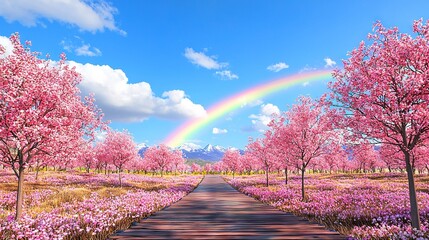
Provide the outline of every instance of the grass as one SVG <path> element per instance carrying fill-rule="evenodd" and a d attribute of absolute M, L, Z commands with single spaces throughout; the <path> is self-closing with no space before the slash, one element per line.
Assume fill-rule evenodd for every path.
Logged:
<path fill-rule="evenodd" d="M 55 192 L 42 201 L 42 203 L 35 206 L 26 206 L 24 210 L 32 216 L 34 216 L 43 212 L 48 212 L 52 211 L 65 203 L 70 203 L 83 200 L 89 197 L 94 192 L 98 193 L 100 197 L 112 197 L 124 194 L 131 190 L 159 191 L 168 187 L 165 184 L 156 182 L 149 181 L 139 182 L 127 181 L 127 185 L 120 187 L 107 183 L 97 183 L 97 185 L 92 185 L 76 183 L 58 184 L 53 184 L 45 180 L 48 178 L 54 178 L 63 180 L 67 180 L 64 173 L 52 171 L 39 171 L 39 177 L 38 181 L 30 180 L 30 181 L 26 178 L 24 185 L 24 200 L 26 200 L 29 195 L 37 191 L 49 190 Z M 0 188 L 2 192 L 17 192 L 17 180 L 14 174 L 2 172 L 0 176 Z M 3 206 L 3 209 L 9 211 L 13 211 L 16 206 Z M 27 177 L 34 175 L 34 172 L 30 173 L 27 173 Z M 1 214 L 0 213 L 1 218 L 6 217 Z"/>

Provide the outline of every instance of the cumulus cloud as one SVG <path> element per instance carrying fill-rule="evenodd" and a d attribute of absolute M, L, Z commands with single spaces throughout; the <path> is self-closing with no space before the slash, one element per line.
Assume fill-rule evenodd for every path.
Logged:
<path fill-rule="evenodd" d="M 207 56 L 205 53 L 201 52 L 197 52 L 195 51 L 191 48 L 186 48 L 185 51 L 185 56 L 191 63 L 205 68 L 210 70 L 213 69 L 220 69 L 228 64 L 225 63 L 220 63 L 216 61 L 215 57 Z"/>
<path fill-rule="evenodd" d="M 278 72 L 284 69 L 285 69 L 289 68 L 289 64 L 288 66 L 287 64 L 283 62 L 279 62 L 279 63 L 274 64 L 267 67 L 267 70 L 275 72 Z"/>
<path fill-rule="evenodd" d="M 96 103 L 104 112 L 106 119 L 131 122 L 136 121 L 141 121 L 153 116 L 166 119 L 178 119 L 202 117 L 206 115 L 204 107 L 191 101 L 184 91 L 180 90 L 173 90 L 164 92 L 161 97 L 157 97 L 151 89 L 150 84 L 145 82 L 129 83 L 126 74 L 120 69 L 114 69 L 107 65 L 83 64 L 69 60 L 69 64 L 73 67 L 82 75 L 83 79 L 79 86 L 83 94 L 87 95 L 90 93 L 94 93 L 96 99 Z M 7 53 L 11 54 L 13 46 L 7 37 L 0 36 L 0 43 L 5 49 Z"/>
<path fill-rule="evenodd" d="M 114 69 L 107 65 L 82 64 L 70 60 L 70 66 L 75 66 L 77 71 L 82 74 L 83 80 L 79 86 L 82 92 L 86 95 L 90 93 L 95 93 L 96 103 L 105 113 L 107 119 L 111 120 L 126 121 L 130 122 L 135 121 L 142 121 L 152 116 L 167 119 L 179 119 L 205 116 L 206 112 L 202 105 L 193 103 L 183 90 L 173 90 L 164 92 L 161 97 L 157 97 L 151 89 L 150 84 L 145 82 L 129 83 L 126 74 L 120 69 Z"/>
<path fill-rule="evenodd" d="M 253 129 L 260 132 L 264 132 L 267 128 L 267 126 L 271 121 L 275 115 L 280 115 L 280 111 L 278 107 L 277 106 L 270 103 L 265 104 L 261 105 L 260 112 L 259 114 L 253 114 L 248 117 L 253 120 L 251 120 L 253 127 Z"/>
<path fill-rule="evenodd" d="M 9 22 L 17 21 L 26 26 L 44 25 L 41 19 L 45 19 L 49 21 L 57 21 L 76 26 L 81 30 L 93 32 L 99 31 L 103 31 L 106 29 L 119 32 L 125 36 L 126 32 L 118 28 L 115 22 L 114 15 L 118 12 L 116 8 L 106 1 L 104 0 L 93 1 L 75 0 L 62 1 L 58 0 L 53 1 L 43 0 L 1 0 L 0 16 L 5 18 Z"/>
<path fill-rule="evenodd" d="M 216 135 L 219 134 L 225 134 L 229 131 L 226 129 L 220 129 L 215 127 L 214 129 L 213 127 L 212 133 Z"/>
<path fill-rule="evenodd" d="M 12 42 L 9 39 L 9 38 L 2 36 L 0 36 L 0 44 L 3 48 L 4 52 L 3 54 L 0 54 L 0 58 L 4 58 L 12 54 L 13 48 Z"/>
<path fill-rule="evenodd" d="M 232 80 L 240 78 L 235 74 L 228 70 L 224 70 L 222 71 L 216 71 L 216 73 L 214 73 L 222 78 L 222 79 L 227 80 Z"/>
<path fill-rule="evenodd" d="M 330 58 L 326 58 L 324 59 L 325 63 L 325 67 L 332 67 L 336 65 L 336 62 L 334 61 Z"/>

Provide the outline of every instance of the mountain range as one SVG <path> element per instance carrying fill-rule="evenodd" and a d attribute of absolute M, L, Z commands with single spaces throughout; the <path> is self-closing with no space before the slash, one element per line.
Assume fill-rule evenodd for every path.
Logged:
<path fill-rule="evenodd" d="M 198 159 L 213 162 L 220 161 L 224 155 L 224 154 L 228 149 L 239 150 L 242 155 L 245 151 L 234 148 L 227 148 L 216 145 L 213 145 L 209 144 L 202 148 L 199 146 L 195 144 L 185 144 L 177 148 L 178 149 L 182 150 L 183 156 L 186 159 Z M 138 146 L 138 151 L 141 156 L 143 156 L 148 146 L 144 144 L 142 144 Z"/>

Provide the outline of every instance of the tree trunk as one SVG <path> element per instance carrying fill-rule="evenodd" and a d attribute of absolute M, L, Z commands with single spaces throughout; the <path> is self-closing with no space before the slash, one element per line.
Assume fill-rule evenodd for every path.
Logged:
<path fill-rule="evenodd" d="M 269 178 L 268 173 L 269 175 L 268 167 L 266 170 L 266 187 L 270 186 L 269 185 Z"/>
<path fill-rule="evenodd" d="M 22 212 L 23 197 L 24 197 L 23 193 L 24 183 L 24 170 L 26 170 L 22 167 L 19 167 L 18 185 L 17 194 L 16 207 L 16 211 L 15 220 L 19 220 L 21 218 Z"/>
<path fill-rule="evenodd" d="M 305 199 L 305 189 L 304 180 L 305 168 L 303 165 L 301 172 L 301 186 L 302 200 L 304 203 Z"/>
<path fill-rule="evenodd" d="M 285 185 L 289 184 L 288 183 L 288 171 L 287 173 L 288 169 L 286 166 L 285 171 Z"/>
<path fill-rule="evenodd" d="M 414 173 L 410 160 L 410 153 L 406 151 L 404 151 L 406 166 L 406 170 L 408 179 L 409 191 L 410 202 L 411 210 L 411 223 L 412 227 L 418 229 L 416 230 L 420 230 L 420 220 L 417 201 L 415 186 L 414 178 L 413 171 Z"/>
<path fill-rule="evenodd" d="M 122 188 L 122 184 L 121 175 L 121 171 L 119 168 L 118 172 L 119 178 L 120 187 Z"/>

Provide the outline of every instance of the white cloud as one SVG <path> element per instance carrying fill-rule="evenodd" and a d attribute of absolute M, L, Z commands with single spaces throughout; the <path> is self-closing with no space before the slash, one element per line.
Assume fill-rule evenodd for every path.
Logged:
<path fill-rule="evenodd" d="M 106 139 L 107 135 L 107 131 L 96 131 L 95 134 L 95 141 L 98 142 L 102 142 Z"/>
<path fill-rule="evenodd" d="M 4 58 L 12 54 L 13 48 L 12 42 L 11 42 L 9 38 L 2 36 L 0 36 L 0 44 L 3 48 L 4 52 L 3 54 L 0 54 L 0 58 Z"/>
<path fill-rule="evenodd" d="M 114 16 L 119 11 L 105 0 L 92 1 L 76 0 L 54 0 L 1 0 L 0 16 L 4 17 L 9 22 L 17 21 L 26 26 L 45 25 L 40 19 L 46 19 L 49 21 L 58 21 L 76 26 L 81 30 L 93 32 L 102 31 L 106 29 L 119 32 L 125 36 L 126 32 L 118 28 L 115 22 Z"/>
<path fill-rule="evenodd" d="M 75 49 L 75 52 L 77 56 L 89 56 L 91 57 L 96 56 L 100 56 L 102 55 L 101 51 L 97 48 L 93 47 L 91 48 L 90 44 L 83 44 L 82 46 Z"/>
<path fill-rule="evenodd" d="M 262 105 L 264 102 L 260 99 L 256 99 L 258 100 L 250 101 L 250 102 L 243 100 L 243 102 L 240 107 L 242 108 L 247 107 L 254 107 Z"/>
<path fill-rule="evenodd" d="M 231 80 L 237 79 L 239 78 L 238 75 L 235 74 L 228 70 L 225 70 L 221 71 L 216 71 L 216 73 L 215 74 L 220 76 L 222 79 Z"/>
<path fill-rule="evenodd" d="M 212 133 L 216 135 L 219 134 L 225 134 L 229 131 L 226 129 L 220 129 L 215 127 L 214 129 L 213 127 Z"/>
<path fill-rule="evenodd" d="M 96 103 L 104 112 L 106 119 L 132 122 L 133 121 L 141 121 L 153 116 L 161 118 L 170 119 L 201 117 L 205 116 L 206 112 L 203 106 L 193 103 L 183 90 L 173 90 L 164 92 L 161 97 L 157 97 L 152 91 L 149 83 L 143 82 L 133 83 L 129 83 L 126 74 L 120 69 L 114 69 L 107 65 L 82 64 L 69 60 L 69 64 L 74 67 L 82 75 L 83 79 L 79 86 L 83 94 L 87 95 L 90 93 L 94 93 L 96 99 Z M 4 47 L 7 53 L 11 53 L 13 46 L 7 37 L 0 36 L 0 42 Z"/>
<path fill-rule="evenodd" d="M 211 57 L 202 52 L 197 52 L 195 51 L 191 48 L 186 48 L 185 51 L 185 56 L 191 63 L 205 68 L 210 70 L 213 69 L 220 69 L 226 66 L 228 64 L 226 63 L 220 63 L 215 60 L 215 57 Z"/>
<path fill-rule="evenodd" d="M 210 56 L 206 55 L 207 49 L 204 49 L 204 52 L 196 52 L 194 49 L 190 48 L 186 48 L 185 51 L 184 55 L 192 64 L 200 66 L 210 70 L 219 70 L 214 73 L 219 77 L 224 80 L 228 80 L 239 79 L 238 75 L 233 73 L 229 70 L 227 70 L 227 68 L 229 64 L 225 62 L 221 63 L 217 61 L 215 56 Z"/>
<path fill-rule="evenodd" d="M 114 69 L 107 65 L 82 64 L 70 60 L 70 65 L 76 67 L 76 70 L 82 74 L 83 80 L 79 86 L 82 92 L 86 95 L 90 93 L 95 93 L 96 103 L 103 111 L 107 119 L 111 120 L 130 121 L 141 121 L 151 116 L 168 119 L 199 117 L 205 116 L 206 112 L 202 105 L 193 103 L 182 90 L 177 90 L 167 91 L 162 94 L 162 97 L 158 97 L 153 93 L 149 84 L 145 82 L 129 83 L 126 74 L 120 69 Z"/>
<path fill-rule="evenodd" d="M 101 50 L 95 47 L 91 47 L 91 45 L 86 43 L 83 39 L 77 36 L 76 36 L 71 40 L 63 40 L 59 43 L 63 48 L 65 50 L 68 52 L 73 52 L 78 56 L 87 56 L 92 57 L 97 56 L 101 56 L 102 54 Z"/>
<path fill-rule="evenodd" d="M 317 68 L 309 66 L 310 65 L 307 65 L 305 66 L 301 69 L 300 69 L 299 73 L 309 72 L 312 71 L 317 70 Z"/>
<path fill-rule="evenodd" d="M 310 84 L 309 81 L 307 81 L 303 83 L 302 86 L 306 87 L 307 86 Z"/>
<path fill-rule="evenodd" d="M 336 62 L 334 61 L 330 58 L 326 58 L 324 59 L 325 63 L 325 67 L 332 67 L 336 65 Z"/>
<path fill-rule="evenodd" d="M 283 62 L 279 62 L 279 63 L 274 64 L 267 67 L 267 70 L 275 72 L 278 72 L 284 69 L 285 69 L 289 68 L 289 64 L 288 66 L 287 64 Z"/>
<path fill-rule="evenodd" d="M 278 107 L 277 106 L 270 103 L 266 104 L 261 105 L 260 112 L 259 114 L 253 114 L 248 117 L 253 120 L 251 120 L 254 129 L 260 132 L 264 132 L 267 128 L 267 126 L 271 121 L 275 115 L 280 115 L 280 111 Z"/>

